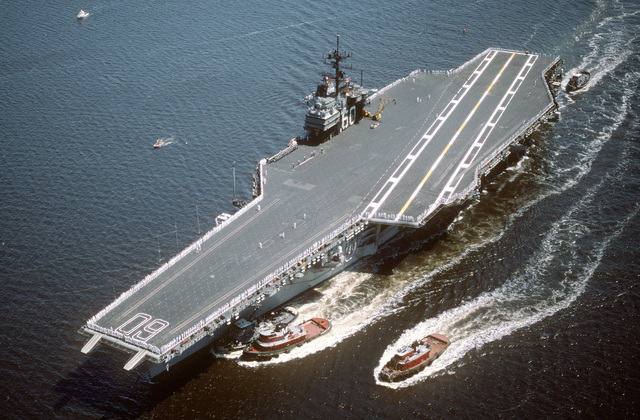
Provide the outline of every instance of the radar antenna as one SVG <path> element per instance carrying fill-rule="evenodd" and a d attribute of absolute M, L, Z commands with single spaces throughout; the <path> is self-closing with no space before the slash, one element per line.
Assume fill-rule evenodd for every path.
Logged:
<path fill-rule="evenodd" d="M 350 58 L 353 54 L 345 52 L 340 52 L 339 47 L 339 42 L 341 36 L 337 35 L 337 44 L 336 49 L 329 52 L 325 58 L 325 65 L 326 64 L 331 65 L 335 70 L 335 79 L 337 91 L 340 85 L 344 80 L 345 76 L 344 72 L 340 70 L 340 63 L 348 58 Z M 330 60 L 328 63 L 326 60 Z"/>

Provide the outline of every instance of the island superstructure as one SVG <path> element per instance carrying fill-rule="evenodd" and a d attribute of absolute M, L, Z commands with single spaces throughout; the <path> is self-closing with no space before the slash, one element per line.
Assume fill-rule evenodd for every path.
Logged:
<path fill-rule="evenodd" d="M 438 72 L 416 71 L 378 91 L 367 90 L 347 78 L 339 64 L 350 56 L 339 50 L 339 45 L 325 57 L 336 72 L 325 76 L 314 93 L 305 98 L 308 107 L 304 133 L 273 157 L 259 161 L 254 174 L 254 199 L 230 217 L 224 217 L 214 229 L 134 286 L 89 320 L 80 330 L 91 337 L 82 350 L 86 354 L 102 342 L 124 350 L 132 355 L 124 367 L 127 371 L 146 361 L 152 378 L 224 336 L 230 324 L 239 317 L 253 319 L 299 295 L 374 253 L 404 229 L 426 229 L 442 210 L 462 204 L 480 186 L 484 178 L 557 109 L 554 86 L 562 64 L 559 58 L 518 51 L 488 49 L 456 69 Z"/>

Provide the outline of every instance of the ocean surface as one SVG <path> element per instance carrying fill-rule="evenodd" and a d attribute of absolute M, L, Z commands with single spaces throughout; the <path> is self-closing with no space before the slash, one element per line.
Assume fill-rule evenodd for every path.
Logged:
<path fill-rule="evenodd" d="M 127 2 L 108 0 L 34 2 L 4 0 L 0 9 L 0 389 L 3 418 L 550 418 L 637 418 L 640 414 L 640 96 L 640 5 L 636 0 L 448 1 L 219 1 Z M 342 48 L 353 53 L 351 76 L 370 88 L 381 88 L 416 69 L 445 70 L 457 67 L 489 47 L 535 51 L 563 58 L 566 83 L 573 72 L 585 69 L 593 74 L 588 87 L 572 95 L 558 94 L 561 119 L 536 131 L 525 157 L 476 194 L 447 230 L 429 238 L 400 237 L 381 252 L 294 302 L 302 313 L 328 317 L 335 324 L 332 333 L 272 362 L 261 365 L 214 358 L 207 351 L 191 359 L 167 381 L 150 384 L 144 370 L 123 371 L 128 355 L 103 345 L 88 356 L 79 352 L 86 340 L 77 330 L 94 314 L 214 225 L 215 215 L 234 211 L 232 168 L 235 164 L 237 196 L 250 199 L 253 168 L 261 158 L 272 156 L 302 131 L 305 110 L 300 99 L 313 91 L 323 70 L 322 56 L 334 47 L 339 34 Z M 431 367 L 401 384 L 388 385 L 376 379 L 380 369 L 398 345 L 436 330 L 450 337 L 453 345 Z M 91 15 L 81 23 L 74 17 L 82 7 Z M 152 149 L 158 138 L 170 139 L 165 147 Z"/>

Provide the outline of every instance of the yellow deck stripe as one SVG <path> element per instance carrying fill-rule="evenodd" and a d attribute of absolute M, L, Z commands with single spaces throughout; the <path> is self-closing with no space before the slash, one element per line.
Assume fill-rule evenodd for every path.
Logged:
<path fill-rule="evenodd" d="M 502 68 L 474 107 L 472 111 L 459 128 L 454 136 L 447 145 L 439 157 L 423 179 L 414 193 L 407 201 L 398 214 L 398 217 L 402 216 L 413 200 L 413 199 L 426 182 L 433 172 L 438 163 L 445 155 L 454 141 L 466 125 L 471 116 L 473 115 L 491 89 L 492 89 L 495 83 L 499 78 L 515 55 L 513 52 Z"/>

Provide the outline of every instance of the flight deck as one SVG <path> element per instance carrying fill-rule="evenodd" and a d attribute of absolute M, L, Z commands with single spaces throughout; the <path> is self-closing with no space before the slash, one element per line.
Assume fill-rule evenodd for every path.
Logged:
<path fill-rule="evenodd" d="M 82 331 L 92 337 L 82 351 L 87 353 L 101 340 L 135 354 L 125 368 L 131 369 L 145 359 L 168 366 L 169 361 L 203 338 L 217 339 L 232 319 L 257 311 L 263 301 L 314 270 L 318 279 L 330 278 L 342 255 L 325 254 L 330 245 L 343 252 L 351 237 L 361 235 L 367 230 L 417 228 L 424 226 L 441 208 L 460 202 L 479 187 L 481 178 L 509 153 L 510 147 L 522 140 L 555 111 L 556 106 L 550 83 L 561 61 L 557 58 L 523 52 L 489 49 L 457 69 L 444 72 L 416 71 L 372 95 L 367 109 L 374 113 L 381 98 L 397 100 L 385 106 L 379 120 L 362 119 L 328 141 L 313 145 L 295 141 L 274 157 L 260 162 L 256 170 L 257 194 L 254 200 L 135 286 L 87 322 Z M 301 288 L 284 296 L 289 299 L 305 289 Z"/>

